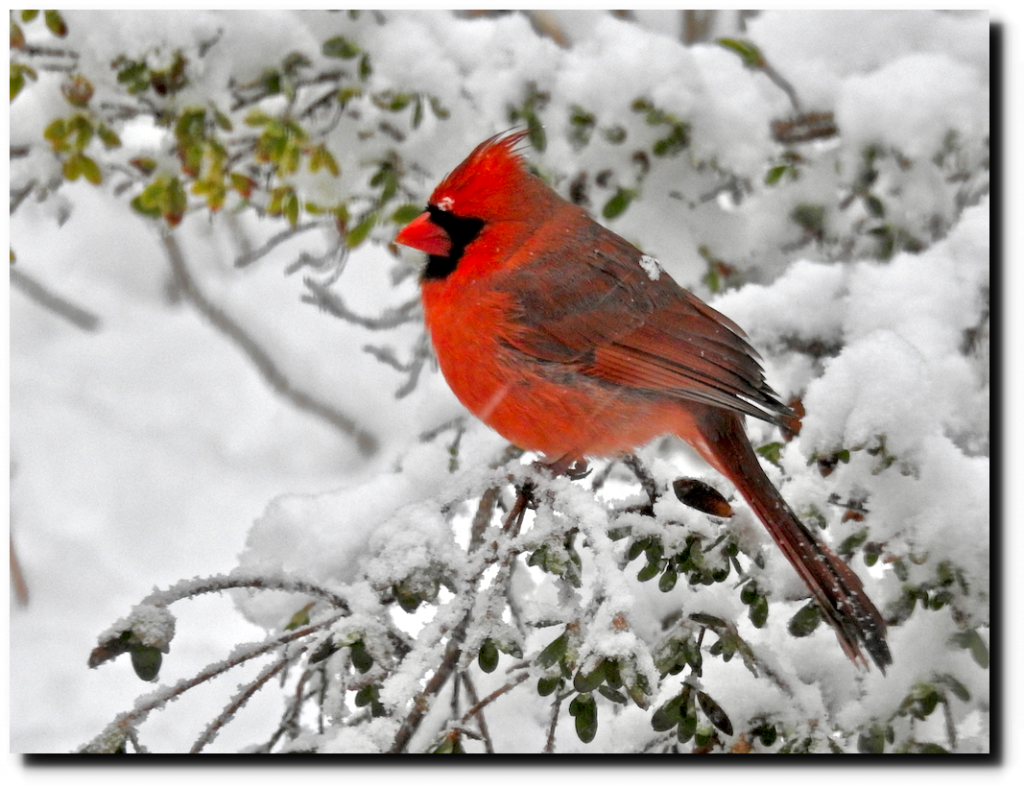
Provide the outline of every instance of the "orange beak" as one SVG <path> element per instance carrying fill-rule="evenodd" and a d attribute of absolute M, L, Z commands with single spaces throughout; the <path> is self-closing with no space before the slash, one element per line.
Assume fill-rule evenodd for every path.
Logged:
<path fill-rule="evenodd" d="M 424 212 L 401 230 L 395 238 L 396 243 L 422 251 L 432 256 L 447 257 L 451 251 L 452 242 L 447 232 L 431 220 L 430 212 Z"/>

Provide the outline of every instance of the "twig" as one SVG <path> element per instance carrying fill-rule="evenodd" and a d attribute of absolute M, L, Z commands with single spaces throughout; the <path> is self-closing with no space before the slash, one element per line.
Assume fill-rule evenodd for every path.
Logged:
<path fill-rule="evenodd" d="M 555 736 L 562 698 L 559 694 L 552 704 L 552 710 L 551 717 L 548 729 L 546 743 L 543 752 L 553 754 L 555 750 Z"/>
<path fill-rule="evenodd" d="M 461 655 L 461 647 L 468 624 L 469 617 L 468 613 L 452 632 L 448 642 L 443 660 L 422 691 L 415 696 L 412 709 L 400 727 L 388 753 L 402 753 L 417 730 L 430 707 L 430 699 L 437 694 L 452 675 Z"/>
<path fill-rule="evenodd" d="M 13 541 L 13 533 L 10 536 L 10 571 L 11 581 L 15 594 L 15 598 L 19 605 L 23 607 L 28 605 L 29 599 L 29 590 L 21 568 L 20 562 L 17 555 Z"/>
<path fill-rule="evenodd" d="M 11 191 L 10 198 L 9 214 L 13 215 L 17 210 L 25 199 L 31 194 L 37 184 L 37 179 L 32 179 L 21 188 Z M 10 155 L 11 159 L 27 155 L 30 149 L 26 146 L 23 153 L 20 148 L 11 148 Z"/>
<path fill-rule="evenodd" d="M 476 710 L 473 714 L 476 718 L 485 748 L 486 754 L 494 754 L 493 743 L 491 739 L 486 721 L 482 711 L 483 707 L 479 705 L 479 699 L 473 682 L 468 672 L 464 672 L 461 676 L 471 703 Z M 463 717 L 462 722 L 465 722 L 467 718 Z"/>
<path fill-rule="evenodd" d="M 469 551 L 473 552 L 483 544 L 484 534 L 489 526 L 501 493 L 501 487 L 495 486 L 486 490 L 481 497 L 475 514 L 472 521 L 470 534 Z"/>
<path fill-rule="evenodd" d="M 306 649 L 302 649 L 295 654 L 287 655 L 272 665 L 264 669 L 215 719 L 210 722 L 191 748 L 190 754 L 197 754 L 216 737 L 220 730 L 259 689 L 270 679 L 282 670 L 292 661 L 303 653 Z"/>
<path fill-rule="evenodd" d="M 142 600 L 141 604 L 158 604 L 166 606 L 180 600 L 208 593 L 219 592 L 236 588 L 248 588 L 262 590 L 276 590 L 313 596 L 327 602 L 347 615 L 350 611 L 346 600 L 331 591 L 304 580 L 292 578 L 261 575 L 225 574 L 199 579 L 183 580 L 162 591 L 155 591 Z"/>
<path fill-rule="evenodd" d="M 23 573 L 13 539 L 13 532 L 14 514 L 11 510 L 9 525 L 10 567 L 11 582 L 17 602 L 23 607 L 29 603 L 29 589 Z M 18 465 L 13 459 L 10 464 L 10 481 L 14 479 L 17 473 Z"/>
<path fill-rule="evenodd" d="M 518 536 L 524 519 L 526 510 L 533 499 L 534 484 L 528 480 L 519 490 L 516 501 L 512 508 L 508 513 L 501 530 L 513 539 Z"/>
<path fill-rule="evenodd" d="M 460 720 L 461 723 L 465 723 L 472 717 L 476 715 L 485 707 L 527 680 L 530 676 L 529 671 L 524 672 L 500 687 L 481 700 L 475 701 L 473 705 L 465 712 Z"/>
<path fill-rule="evenodd" d="M 636 455 L 630 454 L 623 457 L 623 463 L 634 473 L 648 497 L 652 506 L 656 503 L 659 496 L 659 488 L 657 482 Z"/>
<path fill-rule="evenodd" d="M 443 659 L 422 691 L 414 697 L 412 708 L 400 727 L 389 749 L 390 753 L 402 753 L 422 722 L 431 705 L 431 701 L 450 678 L 457 667 L 473 610 L 472 604 L 467 606 L 458 624 L 451 630 Z M 526 482 L 520 490 L 516 502 L 505 519 L 502 530 L 509 544 L 518 536 L 529 502 L 532 498 L 533 482 Z M 499 560 L 499 542 L 491 542 L 490 547 L 491 555 L 484 556 L 479 566 L 467 584 L 467 588 L 475 588 L 485 572 L 494 562 Z M 508 565 L 518 552 L 511 548 L 501 559 L 500 571 Z"/>
<path fill-rule="evenodd" d="M 209 665 L 190 679 L 184 679 L 169 687 L 165 687 L 152 694 L 145 696 L 133 710 L 118 715 L 103 731 L 81 750 L 85 752 L 102 750 L 104 740 L 113 732 L 130 730 L 134 726 L 143 722 L 153 710 L 161 708 L 169 701 L 175 699 L 185 692 L 243 663 L 296 640 L 328 627 L 344 617 L 344 614 L 337 614 L 313 625 L 280 636 L 256 645 L 248 650 L 236 653 L 231 659 Z"/>
<path fill-rule="evenodd" d="M 599 492 L 607 481 L 611 474 L 617 462 L 616 460 L 611 460 L 599 471 L 594 474 L 591 480 L 591 491 L 595 493 Z"/>
<path fill-rule="evenodd" d="M 364 345 L 362 349 L 372 355 L 379 361 L 402 373 L 406 373 L 408 377 L 395 393 L 395 399 L 402 399 L 414 390 L 424 366 L 431 357 L 430 345 L 425 333 L 420 336 L 413 350 L 413 358 L 406 364 L 400 362 L 396 357 L 393 350 L 387 347 L 379 347 L 371 345 Z"/>
<path fill-rule="evenodd" d="M 293 697 L 288 704 L 277 729 L 271 736 L 268 742 L 257 750 L 261 753 L 269 753 L 282 735 L 294 727 L 304 704 L 317 690 L 313 689 L 309 693 L 305 693 L 306 682 L 315 671 L 323 669 L 321 665 L 313 667 L 308 667 L 304 670 L 297 683 Z"/>
<path fill-rule="evenodd" d="M 303 280 L 312 295 L 302 295 L 302 302 L 313 304 L 332 315 L 353 324 L 374 330 L 390 329 L 416 320 L 421 301 L 418 296 L 397 307 L 386 310 L 378 317 L 365 317 L 349 310 L 340 296 L 318 282 L 308 277 Z"/>
<path fill-rule="evenodd" d="M 10 269 L 10 283 L 17 288 L 36 303 L 84 331 L 94 332 L 99 327 L 100 321 L 98 317 L 85 309 L 52 292 L 33 278 L 13 265 Z"/>
<path fill-rule="evenodd" d="M 236 268 L 246 267 L 267 254 L 277 246 L 304 232 L 314 229 L 326 227 L 322 221 L 315 221 L 295 225 L 294 227 L 289 227 L 270 238 L 259 248 L 242 254 L 237 257 L 234 264 Z"/>
<path fill-rule="evenodd" d="M 237 323 L 202 294 L 188 269 L 181 248 L 172 232 L 164 232 L 161 236 L 178 288 L 214 326 L 235 343 L 254 364 L 265 380 L 272 388 L 298 408 L 321 418 L 346 435 L 354 438 L 360 453 L 364 456 L 371 456 L 378 450 L 377 438 L 357 425 L 351 417 L 305 392 L 296 389 L 263 348 Z"/>
<path fill-rule="evenodd" d="M 795 89 L 789 81 L 771 65 L 764 61 L 761 67 L 762 70 L 769 79 L 785 92 L 795 110 L 798 114 L 802 114 L 803 111 L 801 103 Z"/>

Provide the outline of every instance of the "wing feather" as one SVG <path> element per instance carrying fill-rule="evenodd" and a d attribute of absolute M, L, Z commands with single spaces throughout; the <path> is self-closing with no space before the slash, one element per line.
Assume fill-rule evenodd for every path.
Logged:
<path fill-rule="evenodd" d="M 554 366 L 559 374 L 571 371 L 604 382 L 662 396 L 669 395 L 710 404 L 774 422 L 787 411 L 765 381 L 758 354 L 745 339 L 738 325 L 679 286 L 665 273 L 652 279 L 640 264 L 642 253 L 623 239 L 581 214 L 578 220 L 571 233 L 563 229 L 556 238 L 541 237 L 528 246 L 550 250 L 525 262 L 512 259 L 499 285 L 515 305 L 515 332 L 504 337 L 504 342 L 537 362 Z M 555 235 L 541 230 L 539 236 Z"/>

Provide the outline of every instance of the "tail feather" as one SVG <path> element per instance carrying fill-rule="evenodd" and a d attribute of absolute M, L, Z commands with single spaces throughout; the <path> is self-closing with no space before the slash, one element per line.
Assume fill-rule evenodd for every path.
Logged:
<path fill-rule="evenodd" d="M 868 663 L 861 650 L 861 645 L 882 672 L 893 662 L 886 640 L 886 623 L 865 592 L 858 576 L 801 522 L 764 473 L 737 417 L 732 417 L 734 427 L 728 428 L 720 421 L 704 434 L 706 445 L 699 448 L 702 454 L 711 449 L 713 457 L 704 456 L 735 485 L 814 596 L 824 615 L 835 631 L 843 649 L 852 661 L 866 667 Z"/>

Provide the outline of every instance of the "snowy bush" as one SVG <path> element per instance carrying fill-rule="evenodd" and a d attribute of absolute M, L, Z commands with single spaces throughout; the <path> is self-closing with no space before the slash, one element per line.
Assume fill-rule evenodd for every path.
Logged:
<path fill-rule="evenodd" d="M 102 696 L 72 735 L 89 751 L 206 749 L 228 724 L 243 727 L 250 752 L 987 752 L 989 745 L 989 28 L 986 14 L 923 12 L 799 12 L 717 17 L 706 40 L 681 42 L 677 13 L 454 14 L 447 12 L 11 12 L 12 284 L 26 297 L 12 305 L 12 438 L 15 539 L 26 575 L 50 558 L 45 538 L 47 415 L 37 392 L 68 389 L 145 441 L 179 442 L 177 408 L 207 442 L 183 454 L 143 503 L 113 510 L 66 505 L 77 539 L 113 537 L 112 518 L 152 520 L 153 543 L 193 580 L 148 575 L 134 582 L 169 586 L 148 594 L 91 645 L 93 667 L 129 652 L 140 679 L 156 680 L 186 641 L 212 641 L 220 656 L 198 672 L 144 695 L 118 717 Z M 679 479 L 720 487 L 722 480 L 671 437 L 644 448 L 637 459 L 597 462 L 587 479 L 553 478 L 466 414 L 439 379 L 421 323 L 414 257 L 391 244 L 396 230 L 419 212 L 434 185 L 485 137 L 514 126 L 530 130 L 530 165 L 555 188 L 659 261 L 680 282 L 742 325 L 762 355 L 770 384 L 803 415 L 794 434 L 754 421 L 747 428 L 772 478 L 796 512 L 850 563 L 888 622 L 894 664 L 885 675 L 850 665 L 795 574 L 744 505 L 711 516 L 685 503 Z M 209 489 L 191 476 L 200 454 L 224 456 L 232 474 L 253 475 L 241 513 L 266 509 L 231 547 L 238 565 L 208 566 L 203 540 L 227 510 L 222 502 L 198 532 L 168 540 L 168 529 Z M 187 627 L 170 612 L 221 591 L 266 639 L 237 646 L 215 624 Z M 213 712 L 151 738 L 146 726 L 165 706 L 224 673 L 235 676 Z M 200 331 L 171 307 L 185 303 L 259 372 L 258 385 L 213 357 Z M 95 461 L 99 473 L 143 473 L 115 441 Z M 264 385 L 310 421 L 293 424 L 250 392 Z M 74 340 L 39 322 L 42 309 L 68 321 Z M 156 377 L 118 382 L 124 357 Z M 26 640 L 13 659 L 27 665 L 34 631 L 15 622 Z M 244 709 L 255 696 L 278 693 L 279 708 Z M 111 405 L 135 384 L 146 402 Z M 127 559 L 103 557 L 115 582 Z M 209 405 L 183 404 L 205 390 Z"/>

